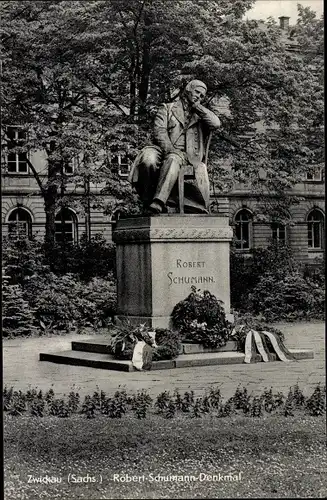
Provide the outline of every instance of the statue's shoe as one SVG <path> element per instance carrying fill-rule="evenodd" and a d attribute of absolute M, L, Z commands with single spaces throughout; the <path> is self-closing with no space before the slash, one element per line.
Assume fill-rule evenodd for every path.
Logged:
<path fill-rule="evenodd" d="M 154 201 L 154 203 L 153 201 L 149 207 L 149 211 L 154 214 L 158 214 L 162 213 L 163 209 L 162 205 L 159 203 Z"/>

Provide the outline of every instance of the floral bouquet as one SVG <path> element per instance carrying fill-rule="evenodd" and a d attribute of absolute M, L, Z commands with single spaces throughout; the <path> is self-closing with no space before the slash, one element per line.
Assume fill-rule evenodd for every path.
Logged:
<path fill-rule="evenodd" d="M 135 327 L 128 322 L 126 322 L 120 326 L 112 336 L 110 343 L 110 349 L 115 358 L 125 360 L 131 360 L 133 355 L 134 348 L 138 341 L 143 341 L 151 347 L 155 347 L 155 342 L 153 338 L 149 333 L 149 331 L 145 324 L 142 324 Z"/>

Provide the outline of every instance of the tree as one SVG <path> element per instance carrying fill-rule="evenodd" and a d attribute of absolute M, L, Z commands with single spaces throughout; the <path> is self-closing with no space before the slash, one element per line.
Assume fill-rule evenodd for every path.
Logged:
<path fill-rule="evenodd" d="M 49 248 L 53 246 L 55 234 L 55 214 L 57 207 L 67 204 L 66 185 L 73 179 L 65 174 L 65 168 L 71 160 L 79 161 L 74 178 L 75 190 L 79 184 L 84 185 L 85 176 L 93 181 L 103 178 L 96 161 L 101 157 L 100 131 L 91 113 L 95 108 L 89 83 L 77 80 L 73 72 L 64 46 L 60 41 L 60 33 L 66 28 L 59 13 L 69 6 L 61 2 L 28 2 L 3 2 L 1 6 L 3 26 L 1 36 L 4 50 L 2 83 L 3 99 L 2 124 L 5 132 L 7 125 L 19 124 L 26 133 L 26 140 L 19 144 L 14 142 L 15 152 L 44 150 L 47 157 L 47 178 L 46 183 L 31 161 L 27 159 L 30 168 L 34 175 L 43 198 L 46 216 L 46 243 Z"/>
<path fill-rule="evenodd" d="M 92 33 L 86 34 L 83 25 L 83 39 L 94 49 L 88 52 L 88 63 L 85 68 L 95 86 L 108 105 L 105 111 L 112 115 L 109 103 L 121 110 L 107 135 L 111 144 L 124 149 L 122 134 L 132 153 L 147 142 L 152 113 L 159 102 L 173 98 L 186 81 L 195 77 L 206 80 L 209 88 L 209 101 L 216 106 L 223 100 L 228 103 L 228 113 L 222 117 L 223 131 L 213 139 L 210 159 L 212 184 L 219 190 L 230 190 L 237 181 L 247 182 L 253 193 L 257 193 L 265 205 L 264 209 L 278 219 L 285 218 L 285 207 L 297 201 L 288 191 L 317 161 L 321 161 L 322 147 L 322 79 L 316 75 L 322 73 L 322 61 L 317 61 L 318 68 L 308 65 L 305 47 L 309 37 L 312 43 L 320 47 L 322 42 L 322 21 L 318 21 L 310 10 L 299 7 L 298 37 L 302 37 L 295 51 L 289 50 L 290 41 L 272 19 L 265 24 L 254 21 L 244 21 L 243 15 L 253 2 L 207 1 L 176 1 L 173 5 L 162 0 L 132 1 L 117 0 L 101 6 L 95 12 L 92 5 Z M 129 135 L 127 125 L 137 125 L 138 134 Z M 113 193 L 112 183 L 107 191 Z M 226 172 L 226 163 L 231 166 Z"/>

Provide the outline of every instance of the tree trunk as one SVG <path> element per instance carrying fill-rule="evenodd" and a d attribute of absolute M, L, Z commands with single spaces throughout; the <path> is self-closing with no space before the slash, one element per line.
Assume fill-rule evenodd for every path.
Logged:
<path fill-rule="evenodd" d="M 130 68 L 129 73 L 130 93 L 130 116 L 133 120 L 135 118 L 136 110 L 136 74 L 135 76 L 136 70 L 135 68 L 136 64 L 135 57 L 132 56 L 132 59 Z"/>
<path fill-rule="evenodd" d="M 85 216 L 85 225 L 86 241 L 90 242 L 91 238 L 91 218 L 90 197 L 90 178 L 89 176 L 85 179 L 85 183 L 84 187 L 86 199 Z"/>
<path fill-rule="evenodd" d="M 50 157 L 48 160 L 48 181 L 44 191 L 44 205 L 46 217 L 46 224 L 45 243 L 46 251 L 49 252 L 53 247 L 55 243 L 55 215 L 58 197 L 58 177 L 60 173 L 60 162 L 53 160 Z"/>
<path fill-rule="evenodd" d="M 141 76 L 139 86 L 139 99 L 140 103 L 139 110 L 139 119 L 141 120 L 146 118 L 146 103 L 149 90 L 150 75 L 151 69 L 150 53 L 151 43 L 151 34 L 147 31 L 147 27 L 150 26 L 151 22 L 149 16 L 145 16 L 145 32 L 143 40 L 142 55 L 142 59 Z"/>
<path fill-rule="evenodd" d="M 46 217 L 46 226 L 45 241 L 46 247 L 50 249 L 54 246 L 55 242 L 55 217 L 57 197 L 57 186 L 52 186 L 46 189 L 44 201 L 44 205 Z"/>

